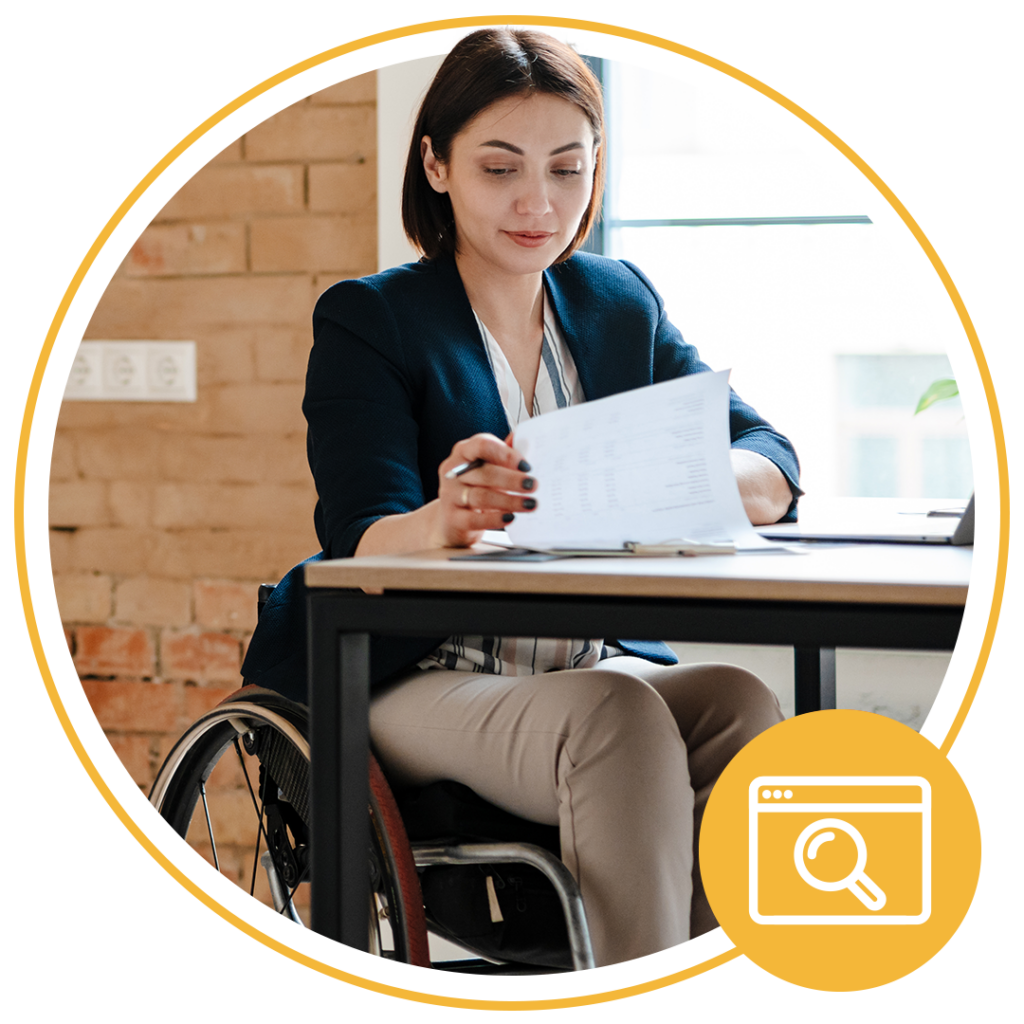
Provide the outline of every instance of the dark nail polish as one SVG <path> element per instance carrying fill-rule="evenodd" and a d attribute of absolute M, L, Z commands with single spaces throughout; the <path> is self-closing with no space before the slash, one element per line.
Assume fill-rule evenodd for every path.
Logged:
<path fill-rule="evenodd" d="M 522 489 L 528 491 L 533 489 L 535 485 L 535 480 L 531 477 L 525 477 L 522 481 L 521 485 Z"/>
<path fill-rule="evenodd" d="M 515 517 L 513 513 L 505 513 L 502 517 L 502 521 L 507 524 L 513 522 Z"/>
<path fill-rule="evenodd" d="M 521 460 L 518 466 L 519 471 L 526 473 L 530 472 L 532 467 L 526 460 Z"/>
<path fill-rule="evenodd" d="M 528 510 L 532 510 L 536 508 L 537 504 L 536 500 L 531 498 L 523 499 L 523 505 L 524 509 Z"/>

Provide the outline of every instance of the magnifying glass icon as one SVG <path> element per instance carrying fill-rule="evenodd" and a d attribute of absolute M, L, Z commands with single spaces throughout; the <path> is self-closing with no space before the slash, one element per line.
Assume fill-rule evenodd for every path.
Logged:
<path fill-rule="evenodd" d="M 887 896 L 865 872 L 867 849 L 864 838 L 854 826 L 840 819 L 826 818 L 811 823 L 799 834 L 794 849 L 794 860 L 797 871 L 806 883 L 817 890 L 830 892 L 848 889 L 864 906 L 873 911 L 883 909 Z M 836 830 L 845 834 L 854 842 L 857 852 L 856 864 L 848 874 L 836 881 L 823 880 L 812 873 L 807 866 L 807 861 L 815 861 L 821 844 L 836 839 Z"/>

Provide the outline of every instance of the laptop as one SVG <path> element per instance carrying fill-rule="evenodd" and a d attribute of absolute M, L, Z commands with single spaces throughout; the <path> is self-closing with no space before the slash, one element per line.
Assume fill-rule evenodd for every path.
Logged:
<path fill-rule="evenodd" d="M 842 499 L 801 502 L 799 522 L 757 527 L 757 532 L 767 539 L 792 542 L 839 542 L 974 545 L 974 497 L 973 493 L 967 503 L 924 500 L 853 498 Z"/>

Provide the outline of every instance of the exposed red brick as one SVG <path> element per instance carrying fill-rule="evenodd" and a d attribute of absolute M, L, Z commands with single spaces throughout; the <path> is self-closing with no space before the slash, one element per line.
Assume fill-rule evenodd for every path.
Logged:
<path fill-rule="evenodd" d="M 128 277 L 153 277 L 190 274 L 220 274 L 245 272 L 246 268 L 246 250 L 245 225 L 241 222 L 208 224 L 196 223 L 165 225 L 151 225 L 133 246 L 121 267 Z"/>
<path fill-rule="evenodd" d="M 54 573 L 54 586 L 62 621 L 91 623 L 104 622 L 110 617 L 112 605 L 112 581 L 110 576 L 87 573 Z"/>
<path fill-rule="evenodd" d="M 201 627 L 211 630 L 252 630 L 256 625 L 258 584 L 254 582 L 242 582 L 226 580 L 197 580 L 194 585 L 195 622 Z"/>
<path fill-rule="evenodd" d="M 107 502 L 107 486 L 101 481 L 74 480 L 52 483 L 50 490 L 50 526 L 79 527 L 77 526 L 101 526 L 110 524 L 110 514 Z"/>
<path fill-rule="evenodd" d="M 302 209 L 304 194 L 303 167 L 299 164 L 264 165 L 234 164 L 225 163 L 206 167 L 186 184 L 158 215 L 157 221 L 209 218 L 228 218 L 256 214 L 281 214 L 297 212 Z"/>
<path fill-rule="evenodd" d="M 117 753 L 139 786 L 148 787 L 155 769 L 188 724 L 240 684 L 239 663 L 254 624 L 257 582 L 273 582 L 319 547 L 311 522 L 315 496 L 306 461 L 300 403 L 310 343 L 310 313 L 319 294 L 337 280 L 376 270 L 375 73 L 329 87 L 232 143 L 176 195 L 142 236 L 108 287 L 84 336 L 91 339 L 183 339 L 196 341 L 198 396 L 196 403 L 65 403 L 61 409 L 51 465 L 53 524 L 51 554 L 67 643 L 80 673 L 87 676 L 84 685 Z M 220 850 L 225 872 L 246 877 L 251 865 L 252 815 L 243 780 L 227 758 L 210 779 L 238 819 L 237 842 Z M 174 674 L 172 683 L 143 682 Z"/>
<path fill-rule="evenodd" d="M 241 684 L 240 678 L 237 686 L 224 687 L 186 686 L 184 691 L 185 701 L 185 715 L 187 720 L 194 721 L 219 704 L 238 689 Z"/>
<path fill-rule="evenodd" d="M 104 730 L 116 732 L 172 732 L 182 727 L 183 696 L 184 687 L 180 684 L 117 680 L 100 680 L 84 679 L 82 684 L 91 706 Z"/>
<path fill-rule="evenodd" d="M 157 626 L 166 625 L 185 625 L 192 621 L 191 588 L 186 582 L 148 577 L 134 577 L 117 583 L 115 591 L 115 603 L 114 616 L 119 621 L 136 624 Z"/>
<path fill-rule="evenodd" d="M 183 679 L 201 681 L 229 681 L 240 685 L 241 647 L 238 639 L 222 633 L 174 632 L 166 629 L 161 635 L 160 658 L 161 674 L 167 678 Z"/>
<path fill-rule="evenodd" d="M 152 676 L 155 668 L 154 647 L 148 631 L 141 629 L 120 628 L 103 626 L 79 626 L 75 632 L 75 651 L 74 662 L 79 675 L 115 676 L 122 675 L 145 677 Z"/>

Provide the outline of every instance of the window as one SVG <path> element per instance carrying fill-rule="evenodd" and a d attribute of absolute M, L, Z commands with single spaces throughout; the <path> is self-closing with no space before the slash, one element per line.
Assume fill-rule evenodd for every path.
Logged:
<path fill-rule="evenodd" d="M 599 246 L 606 254 L 636 262 L 662 293 L 671 319 L 714 368 L 732 367 L 734 389 L 793 439 L 802 460 L 805 487 L 820 495 L 964 497 L 971 491 L 970 453 L 959 403 L 944 403 L 914 417 L 918 397 L 935 377 L 952 375 L 946 353 L 960 344 L 961 328 L 938 279 L 907 228 L 863 175 L 812 128 L 755 90 L 695 61 L 670 78 L 649 70 L 606 60 L 599 63 L 608 108 L 609 174 Z"/>

